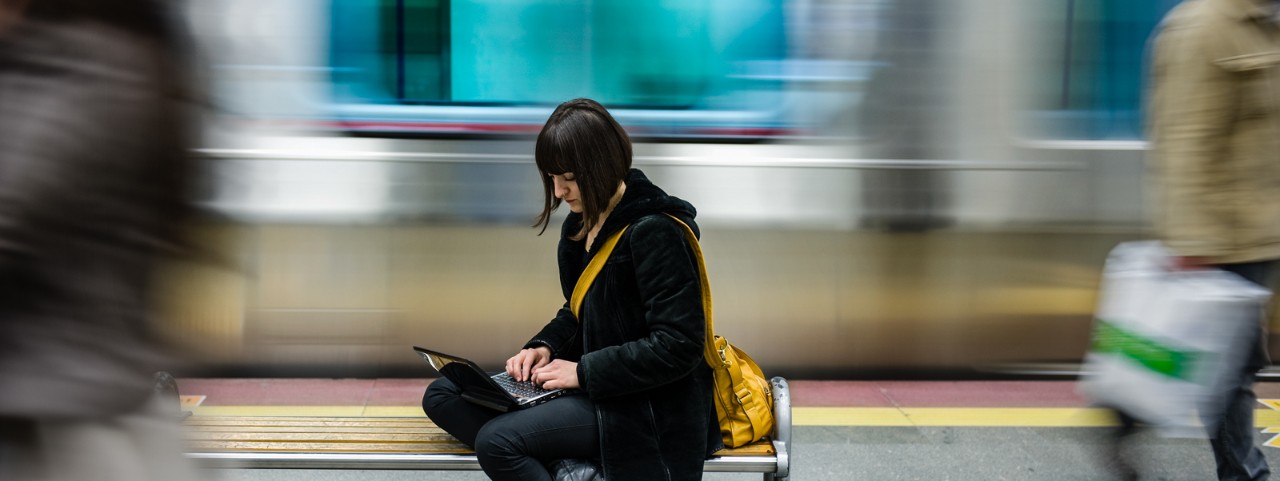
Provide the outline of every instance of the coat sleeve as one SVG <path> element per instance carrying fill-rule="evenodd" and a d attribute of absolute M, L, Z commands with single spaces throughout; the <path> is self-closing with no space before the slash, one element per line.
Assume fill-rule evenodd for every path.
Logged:
<path fill-rule="evenodd" d="M 637 340 L 596 350 L 583 356 L 578 368 L 579 382 L 592 399 L 604 399 L 650 389 L 672 382 L 689 374 L 703 361 L 705 324 L 698 267 L 685 238 L 683 228 L 663 216 L 650 216 L 634 224 L 629 240 L 640 301 L 645 311 L 643 317 L 648 333 Z"/>
<path fill-rule="evenodd" d="M 1227 198 L 1230 168 L 1230 132 L 1237 116 L 1238 93 L 1230 73 L 1214 63 L 1216 44 L 1223 40 L 1210 29 L 1194 25 L 1167 26 L 1156 39 L 1150 117 L 1156 188 L 1158 193 L 1157 222 L 1160 237 L 1177 255 L 1214 257 L 1230 252 L 1230 226 L 1234 221 Z"/>
<path fill-rule="evenodd" d="M 576 317 L 572 314 L 567 301 L 557 312 L 556 316 L 547 324 L 527 343 L 523 347 L 527 349 L 545 346 L 549 348 L 554 359 L 576 360 L 580 356 L 581 348 L 577 334 L 579 332 Z"/>

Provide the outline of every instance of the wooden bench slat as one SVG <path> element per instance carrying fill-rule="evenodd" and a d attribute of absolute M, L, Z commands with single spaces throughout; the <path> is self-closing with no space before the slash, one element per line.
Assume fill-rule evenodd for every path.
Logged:
<path fill-rule="evenodd" d="M 191 416 L 184 423 L 190 426 L 341 426 L 364 427 L 435 427 L 434 423 L 425 418 L 388 418 L 327 417 L 215 417 Z"/>
<path fill-rule="evenodd" d="M 218 425 L 190 427 L 190 431 L 207 432 L 249 432 L 272 433 L 384 433 L 411 434 L 419 433 L 442 434 L 446 431 L 432 425 L 427 425 L 423 427 L 378 427 L 374 426 L 366 427 L 332 426 L 284 426 Z"/>
<path fill-rule="evenodd" d="M 395 442 L 432 443 L 442 441 L 457 441 L 451 435 L 444 433 L 352 433 L 317 432 L 209 432 L 196 431 L 188 434 L 188 438 L 194 441 L 253 441 L 257 442 L 280 441 L 327 442 Z"/>
<path fill-rule="evenodd" d="M 422 443 L 387 443 L 383 444 L 365 443 L 321 442 L 252 442 L 230 441 L 192 441 L 188 443 L 189 449 L 217 452 L 237 451 L 254 452 L 321 452 L 344 453 L 404 453 L 473 454 L 472 450 L 460 442 Z"/>
<path fill-rule="evenodd" d="M 732 448 L 722 449 L 714 453 L 715 456 L 771 456 L 776 454 L 776 450 L 774 446 L 767 438 L 748 445 L 737 448 Z"/>
<path fill-rule="evenodd" d="M 383 422 L 398 422 L 413 423 L 434 424 L 430 419 L 424 416 L 315 416 L 311 415 L 265 416 L 230 415 L 197 415 L 187 419 L 191 422 L 212 421 L 245 420 L 257 422 L 270 421 L 295 422 L 315 421 L 322 422 L 368 422 L 372 423 Z"/>
<path fill-rule="evenodd" d="M 221 416 L 191 416 L 186 422 L 192 447 L 217 451 L 313 451 L 358 453 L 363 452 L 468 453 L 474 452 L 425 418 L 378 418 L 278 416 L 243 417 Z M 773 444 L 766 439 L 740 448 L 719 450 L 715 456 L 771 456 L 777 454 Z"/>

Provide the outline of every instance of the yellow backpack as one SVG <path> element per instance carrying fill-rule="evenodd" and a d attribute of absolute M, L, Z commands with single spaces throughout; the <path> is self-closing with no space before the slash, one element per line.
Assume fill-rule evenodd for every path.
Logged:
<path fill-rule="evenodd" d="M 735 448 L 757 441 L 771 433 L 774 427 L 773 401 L 769 382 L 758 365 L 742 350 L 732 345 L 724 338 L 714 334 L 710 285 L 699 243 L 691 228 L 675 217 L 668 215 L 682 226 L 696 257 L 700 275 L 703 306 L 706 322 L 706 334 L 704 358 L 713 371 L 715 384 L 714 398 L 723 442 L 726 447 Z M 600 249 L 588 264 L 575 285 L 570 304 L 572 312 L 577 316 L 586 293 L 622 235 L 628 229 L 628 225 L 605 240 Z"/>

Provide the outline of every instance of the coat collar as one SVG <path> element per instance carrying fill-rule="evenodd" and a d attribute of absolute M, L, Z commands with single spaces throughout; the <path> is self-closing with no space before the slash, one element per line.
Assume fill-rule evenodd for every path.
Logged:
<path fill-rule="evenodd" d="M 686 201 L 670 195 L 654 184 L 639 169 L 631 169 L 626 179 L 627 187 L 622 199 L 606 219 L 598 235 L 598 239 L 608 238 L 611 234 L 645 216 L 656 214 L 672 214 L 690 224 L 696 215 L 696 209 Z"/>
<path fill-rule="evenodd" d="M 1242 21 L 1247 21 L 1255 19 L 1271 19 L 1275 17 L 1277 5 L 1273 0 L 1217 0 L 1217 5 L 1218 9 L 1230 17 Z"/>

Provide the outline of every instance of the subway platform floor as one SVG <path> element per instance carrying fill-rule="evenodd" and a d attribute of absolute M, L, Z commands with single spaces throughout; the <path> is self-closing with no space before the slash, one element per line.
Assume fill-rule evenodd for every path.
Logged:
<path fill-rule="evenodd" d="M 792 480 L 956 480 L 1115 480 L 1100 460 L 1110 449 L 1108 434 L 1115 424 L 1108 412 L 1089 407 L 1072 381 L 834 381 L 790 380 L 793 408 Z M 420 399 L 430 379 L 192 379 L 178 380 L 184 404 L 196 415 L 333 416 L 421 416 Z M 1147 480 L 1215 480 L 1213 457 L 1206 439 L 1166 438 L 1149 430 L 1138 435 L 1132 445 L 1132 458 Z M 481 472 L 449 472 L 215 469 L 209 471 L 215 481 L 319 481 L 486 480 Z M 1274 471 L 1280 474 L 1280 382 L 1259 382 L 1255 388 L 1259 398 L 1256 414 L 1257 438 Z M 714 473 L 703 478 L 716 481 L 758 479 L 758 475 Z"/>

